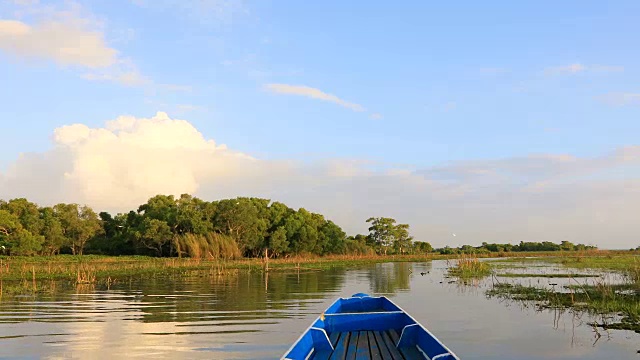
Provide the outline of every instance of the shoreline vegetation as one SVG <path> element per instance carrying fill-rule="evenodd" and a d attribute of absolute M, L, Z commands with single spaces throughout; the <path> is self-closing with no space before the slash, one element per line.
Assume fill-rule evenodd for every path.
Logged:
<path fill-rule="evenodd" d="M 610 265 L 624 263 L 631 264 L 626 268 L 605 268 L 618 271 L 632 267 L 633 259 L 637 258 L 640 252 L 634 252 L 607 250 L 594 250 L 575 254 L 561 253 L 539 252 L 525 252 L 508 254 L 514 258 L 500 258 L 504 253 L 492 253 L 477 255 L 446 255 L 434 253 L 418 254 L 359 255 L 295 256 L 284 258 L 245 258 L 228 260 L 224 259 L 184 258 L 167 257 L 163 258 L 146 256 L 68 255 L 38 256 L 0 256 L 0 281 L 53 280 L 76 280 L 90 277 L 95 281 L 110 278 L 124 277 L 152 273 L 177 273 L 185 271 L 205 271 L 221 275 L 230 270 L 240 270 L 265 272 L 272 271 L 311 271 L 324 270 L 336 267 L 345 267 L 388 262 L 422 262 L 436 260 L 445 260 L 454 262 L 449 269 L 450 275 L 462 277 L 484 277 L 493 273 L 492 261 L 542 261 L 557 262 L 570 256 L 586 259 L 608 259 Z M 489 261 L 479 261 L 483 258 Z M 606 262 L 595 260 L 602 264 Z"/>
<path fill-rule="evenodd" d="M 487 295 L 542 302 L 548 307 L 580 308 L 595 312 L 622 314 L 622 322 L 602 323 L 600 327 L 637 329 L 640 315 L 640 248 L 625 250 L 599 250 L 593 246 L 568 242 L 521 242 L 515 245 L 483 243 L 479 246 L 466 245 L 434 249 L 430 243 L 414 240 L 409 231 L 409 225 L 396 223 L 395 219 L 384 217 L 367 218 L 369 234 L 349 236 L 336 224 L 321 215 L 302 209 L 294 210 L 283 204 L 265 199 L 242 197 L 209 202 L 184 194 L 178 198 L 162 195 L 154 196 L 135 210 L 113 216 L 106 212 L 95 213 L 90 207 L 74 204 L 58 204 L 52 207 L 41 207 L 23 198 L 0 202 L 0 302 L 4 296 L 54 293 L 62 287 L 91 290 L 97 287 L 109 289 L 112 284 L 145 276 L 225 276 L 243 271 L 274 272 L 320 271 L 338 267 L 350 267 L 383 262 L 420 262 L 442 259 L 449 260 L 448 276 L 464 279 L 480 279 L 496 274 L 495 269 L 508 269 L 481 258 L 498 258 L 503 264 L 532 265 L 536 262 L 555 263 L 571 269 L 596 269 L 624 273 L 629 283 L 622 285 L 608 285 L 596 277 L 597 284 L 569 290 L 573 297 L 568 298 L 563 293 L 530 288 L 499 286 Z M 503 279 L 531 275 L 503 272 Z M 559 276 L 576 278 L 575 271 Z"/>
<path fill-rule="evenodd" d="M 295 210 L 282 203 L 260 198 L 241 197 L 208 202 L 186 194 L 177 197 L 157 194 L 135 210 L 114 215 L 107 212 L 97 213 L 88 206 L 64 203 L 42 207 L 24 198 L 0 200 L 0 255 L 20 255 L 24 256 L 69 254 L 76 255 L 143 255 L 164 258 L 171 257 L 234 260 L 244 258 L 278 258 L 337 255 L 406 255 L 438 253 L 444 255 L 464 254 L 509 256 L 519 252 L 590 251 L 597 247 L 563 241 L 558 244 L 550 242 L 521 242 L 517 244 L 492 244 L 484 242 L 479 246 L 464 245 L 454 248 L 447 246 L 435 250 L 429 242 L 415 240 L 409 231 L 410 226 L 387 217 L 372 217 L 367 219 L 369 233 L 349 236 L 337 224 L 320 214 L 310 212 L 303 208 Z"/>
<path fill-rule="evenodd" d="M 526 303 L 533 303 L 539 311 L 547 309 L 554 310 L 571 310 L 577 312 L 586 312 L 598 320 L 592 321 L 589 325 L 593 326 L 598 336 L 597 327 L 606 330 L 613 329 L 634 331 L 640 334 L 640 253 L 636 251 L 627 255 L 606 253 L 601 256 L 581 256 L 569 255 L 557 257 L 535 258 L 519 258 L 501 259 L 500 262 L 518 264 L 534 264 L 540 262 L 547 264 L 556 264 L 569 270 L 600 270 L 602 274 L 516 274 L 512 273 L 494 274 L 498 277 L 529 277 L 533 276 L 553 278 L 564 277 L 568 278 L 572 283 L 556 288 L 555 286 L 550 289 L 543 286 L 527 286 L 497 281 L 491 289 L 486 292 L 487 297 Z M 623 275 L 623 282 L 614 284 L 608 283 L 604 276 L 608 271 Z M 578 278 L 586 278 L 581 282 Z"/>
<path fill-rule="evenodd" d="M 529 252 L 513 253 L 514 258 L 500 258 L 505 253 L 493 253 L 474 255 L 446 255 L 434 253 L 407 255 L 361 255 L 295 256 L 277 259 L 261 258 L 245 258 L 232 260 L 192 258 L 162 258 L 146 256 L 64 255 L 46 256 L 0 256 L 0 301 L 16 296 L 53 294 L 61 289 L 76 289 L 73 291 L 92 291 L 96 289 L 109 289 L 111 285 L 145 277 L 168 276 L 184 277 L 197 276 L 229 276 L 240 272 L 279 273 L 314 271 L 323 271 L 338 267 L 355 267 L 374 263 L 395 262 L 422 262 L 436 260 L 446 260 L 449 265 L 447 277 L 457 277 L 467 284 L 469 279 L 481 279 L 493 275 L 496 282 L 486 293 L 488 297 L 535 303 L 538 310 L 551 309 L 582 311 L 599 316 L 601 320 L 593 322 L 592 326 L 601 328 L 640 331 L 640 252 L 599 250 L 580 252 Z M 567 277 L 577 284 L 550 289 L 514 284 L 497 280 L 500 275 L 495 272 L 494 261 L 513 263 L 532 263 L 539 262 L 558 264 L 569 269 L 591 269 L 616 272 L 626 275 L 626 282 L 622 284 L 607 284 L 603 278 L 590 279 L 570 271 L 565 274 L 539 274 L 540 277 Z M 525 273 L 519 274 L 514 273 L 504 278 L 532 276 Z M 585 282 L 577 282 L 583 277 Z"/>

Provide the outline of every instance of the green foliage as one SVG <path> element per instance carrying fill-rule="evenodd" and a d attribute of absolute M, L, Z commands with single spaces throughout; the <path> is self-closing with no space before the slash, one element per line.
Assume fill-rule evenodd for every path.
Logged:
<path fill-rule="evenodd" d="M 96 213 L 92 209 L 87 206 L 81 206 L 77 204 L 56 204 L 53 209 L 60 221 L 65 240 L 65 244 L 71 248 L 72 254 L 77 254 L 82 255 L 84 251 L 85 246 L 89 240 L 103 231 L 102 224 Z"/>
<path fill-rule="evenodd" d="M 45 207 L 40 209 L 40 213 L 43 224 L 43 227 L 41 233 L 44 239 L 42 249 L 42 254 L 47 255 L 53 255 L 59 253 L 60 249 L 65 244 L 65 239 L 61 222 L 57 216 L 54 209 L 50 207 Z"/>
<path fill-rule="evenodd" d="M 434 250 L 431 244 L 427 242 L 418 241 L 414 241 L 413 245 L 415 254 L 416 253 L 430 253 L 434 251 Z"/>
<path fill-rule="evenodd" d="M 205 235 L 189 233 L 177 236 L 174 240 L 174 245 L 179 256 L 187 256 L 192 258 L 223 259 L 236 259 L 241 257 L 241 252 L 237 244 L 233 238 L 229 236 L 212 232 Z"/>
<path fill-rule="evenodd" d="M 370 233 L 369 236 L 378 249 L 387 254 L 390 248 L 391 248 L 398 253 L 403 254 L 411 249 L 411 242 L 414 238 L 409 235 L 409 224 L 396 224 L 396 220 L 392 218 L 380 217 L 376 218 L 372 217 L 366 220 L 372 225 L 368 229 Z"/>
<path fill-rule="evenodd" d="M 171 195 L 156 195 L 135 210 L 113 216 L 105 211 L 97 215 L 91 208 L 77 204 L 58 204 L 53 207 L 40 207 L 23 199 L 14 199 L 7 202 L 0 200 L 0 246 L 4 246 L 3 254 L 24 254 L 53 255 L 61 253 L 119 255 L 149 255 L 161 257 L 178 256 L 220 258 L 235 258 L 239 256 L 258 257 L 267 250 L 270 257 L 286 257 L 304 254 L 316 255 L 337 254 L 370 254 L 372 244 L 369 238 L 363 235 L 357 235 L 358 240 L 349 242 L 344 231 L 336 224 L 323 216 L 301 208 L 296 211 L 281 203 L 259 198 L 240 197 L 209 202 L 184 194 L 177 198 Z M 410 240 L 407 226 L 398 228 L 398 233 L 393 234 L 399 239 L 397 251 L 404 253 Z"/>
<path fill-rule="evenodd" d="M 585 311 L 594 316 L 597 315 L 602 316 L 602 323 L 596 323 L 590 324 L 607 329 L 617 329 L 632 330 L 640 333 L 640 294 L 637 290 L 637 284 L 627 284 L 611 285 L 603 283 L 597 283 L 593 285 L 576 285 L 564 286 L 571 291 L 557 291 L 553 289 L 545 289 L 533 286 L 524 286 L 519 284 L 499 283 L 485 293 L 488 297 L 525 303 L 534 301 L 539 308 L 560 309 L 572 309 L 577 312 Z M 606 316 L 614 313 L 618 316 Z"/>
<path fill-rule="evenodd" d="M 0 204 L 0 248 L 3 254 L 7 252 L 16 255 L 33 255 L 41 250 L 44 239 L 39 233 L 42 228 L 37 206 L 34 214 L 32 204 L 23 199 L 17 199 L 9 202 Z"/>
<path fill-rule="evenodd" d="M 269 236 L 268 241 L 267 248 L 271 249 L 272 255 L 277 257 L 280 253 L 281 254 L 288 252 L 289 248 L 289 243 L 287 240 L 287 234 L 286 229 L 282 226 L 277 227 Z"/>
<path fill-rule="evenodd" d="M 157 256 L 162 256 L 165 245 L 170 243 L 174 235 L 173 234 L 170 228 L 166 221 L 155 219 L 145 218 L 142 223 L 138 232 L 136 232 L 138 243 L 146 248 L 154 251 Z"/>
<path fill-rule="evenodd" d="M 487 276 L 491 274 L 491 265 L 486 262 L 480 261 L 477 257 L 463 254 L 459 258 L 455 260 L 454 266 L 449 268 L 448 271 L 450 275 L 465 279 L 472 278 L 481 278 Z"/>
<path fill-rule="evenodd" d="M 598 249 L 596 248 L 598 247 L 581 244 L 574 244 L 568 241 L 562 241 L 559 245 L 548 241 L 542 242 L 521 242 L 518 245 L 489 243 L 483 242 L 481 246 L 475 247 L 468 245 L 463 245 L 457 248 L 452 248 L 447 246 L 435 250 L 441 254 L 480 254 L 494 252 L 534 252 L 557 251 L 581 251 Z"/>

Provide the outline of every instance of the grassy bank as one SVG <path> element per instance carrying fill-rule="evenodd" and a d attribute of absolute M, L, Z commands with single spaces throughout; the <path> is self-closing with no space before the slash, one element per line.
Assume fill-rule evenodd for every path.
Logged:
<path fill-rule="evenodd" d="M 83 256 L 60 255 L 47 257 L 0 257 L 0 279 L 5 281 L 28 280 L 75 280 L 79 282 L 96 281 L 102 279 L 150 273 L 172 273 L 196 270 L 207 270 L 220 273 L 229 270 L 266 271 L 313 270 L 322 270 L 340 266 L 352 266 L 373 263 L 396 261 L 428 261 L 434 258 L 426 255 L 386 256 L 340 256 L 318 257 L 293 257 L 282 259 L 271 259 L 267 261 L 258 258 L 234 260 L 210 260 L 186 258 L 161 258 L 138 256 L 122 256 L 118 257 L 89 255 Z"/>
<path fill-rule="evenodd" d="M 141 256 L 109 256 L 87 255 L 82 256 L 64 255 L 36 257 L 0 256 L 0 280 L 27 280 L 74 279 L 90 277 L 103 278 L 149 273 L 173 272 L 187 270 L 217 270 L 234 269 L 256 271 L 264 271 L 266 263 L 262 258 L 251 258 L 235 260 L 212 260 L 188 258 L 161 258 Z M 280 259 L 268 259 L 268 271 L 307 270 L 321 270 L 339 266 L 343 267 L 382 262 L 417 262 L 444 259 L 454 259 L 463 273 L 487 270 L 477 258 L 503 257 L 505 253 L 496 253 L 479 255 L 444 255 L 429 253 L 418 255 L 369 255 L 365 256 L 349 255 L 291 257 Z M 585 252 L 576 263 L 584 265 L 589 263 L 610 264 L 621 268 L 635 263 L 630 260 L 633 256 L 619 256 L 617 252 L 598 251 L 594 252 Z M 535 261 L 544 256 L 544 261 L 557 261 L 576 258 L 566 256 L 562 253 L 538 252 L 507 253 L 518 258 L 504 259 L 500 261 Z M 524 257 L 538 257 L 533 259 Z"/>

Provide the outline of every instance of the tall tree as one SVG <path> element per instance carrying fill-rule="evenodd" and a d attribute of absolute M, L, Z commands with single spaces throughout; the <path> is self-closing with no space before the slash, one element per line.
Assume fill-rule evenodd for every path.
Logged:
<path fill-rule="evenodd" d="M 283 225 L 281 226 L 271 233 L 269 237 L 267 246 L 271 251 L 271 255 L 276 257 L 280 255 L 289 251 L 289 243 L 286 236 L 287 232 Z"/>
<path fill-rule="evenodd" d="M 176 202 L 176 229 L 174 229 L 174 233 L 183 234 L 188 233 L 204 235 L 214 230 L 211 220 L 215 212 L 215 207 L 213 207 L 207 202 L 191 196 L 187 194 L 183 194 Z"/>
<path fill-rule="evenodd" d="M 238 198 L 218 201 L 216 207 L 216 214 L 213 220 L 214 228 L 219 232 L 231 236 L 236 242 L 245 255 L 258 255 L 263 247 L 268 224 L 266 219 L 260 218 L 258 209 L 250 198 Z"/>
<path fill-rule="evenodd" d="M 6 210 L 15 215 L 19 220 L 23 228 L 33 234 L 40 234 L 43 227 L 43 222 L 41 218 L 38 206 L 24 198 L 16 198 L 0 205 L 0 208 Z"/>
<path fill-rule="evenodd" d="M 411 242 L 413 238 L 409 233 L 409 224 L 399 224 L 394 227 L 394 248 L 402 254 L 411 248 Z"/>
<path fill-rule="evenodd" d="M 392 218 L 382 217 L 371 217 L 365 221 L 372 224 L 369 228 L 370 236 L 373 240 L 375 244 L 383 249 L 385 256 L 389 247 L 393 244 L 394 238 L 396 231 L 395 226 L 396 220 Z"/>
<path fill-rule="evenodd" d="M 174 236 L 168 224 L 164 221 L 156 219 L 145 218 L 143 221 L 142 226 L 140 230 L 139 241 L 143 246 L 154 251 L 158 257 L 163 255 L 163 248 L 170 243 Z"/>
<path fill-rule="evenodd" d="M 331 221 L 326 221 L 319 230 L 322 235 L 324 246 L 323 253 L 327 253 L 342 254 L 346 252 L 346 233 L 337 225 Z"/>
<path fill-rule="evenodd" d="M 58 204 L 54 206 L 56 214 L 60 220 L 65 238 L 72 251 L 72 254 L 82 255 L 86 244 L 90 239 L 98 234 L 103 230 L 101 222 L 97 215 L 92 209 L 87 206 L 80 206 L 77 204 Z"/>
<path fill-rule="evenodd" d="M 64 245 L 65 239 L 63 229 L 60 219 L 56 215 L 55 210 L 51 207 L 45 207 L 40 209 L 40 214 L 43 224 L 41 234 L 44 238 L 43 249 L 43 253 L 47 255 L 53 255 L 59 253 L 60 249 Z"/>

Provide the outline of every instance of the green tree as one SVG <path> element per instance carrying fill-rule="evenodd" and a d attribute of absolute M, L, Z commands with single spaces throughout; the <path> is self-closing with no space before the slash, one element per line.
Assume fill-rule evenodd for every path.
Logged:
<path fill-rule="evenodd" d="M 160 220 L 165 222 L 169 226 L 172 231 L 176 230 L 178 223 L 178 205 L 173 195 L 156 195 L 148 200 L 147 202 L 139 207 L 137 212 L 145 218 Z"/>
<path fill-rule="evenodd" d="M 86 253 L 108 254 L 112 255 L 135 254 L 134 242 L 134 238 L 130 233 L 130 228 L 127 223 L 128 214 L 118 214 L 114 216 L 106 212 L 100 212 L 98 215 L 102 223 L 103 231 L 98 235 L 91 239 L 87 244 Z"/>
<path fill-rule="evenodd" d="M 173 231 L 180 234 L 190 233 L 195 234 L 204 235 L 213 231 L 213 224 L 211 220 L 215 213 L 215 207 L 210 205 L 212 204 L 186 194 L 184 194 L 177 200 L 176 217 L 176 229 Z"/>
<path fill-rule="evenodd" d="M 17 229 L 22 227 L 20 223 L 19 218 L 15 215 L 6 210 L 0 209 L 0 241 L 4 241 L 0 245 L 8 246 L 8 239 Z"/>
<path fill-rule="evenodd" d="M 163 256 L 163 248 L 172 241 L 174 235 L 169 226 L 165 221 L 155 219 L 145 218 L 140 229 L 138 239 L 139 243 L 146 248 L 154 251 L 157 256 Z"/>
<path fill-rule="evenodd" d="M 258 209 L 250 198 L 237 198 L 218 201 L 216 205 L 216 213 L 213 220 L 214 229 L 223 234 L 231 236 L 237 243 L 244 255 L 250 255 L 257 256 L 263 247 L 268 224 L 267 219 L 260 218 Z"/>
<path fill-rule="evenodd" d="M 40 212 L 38 206 L 24 198 L 16 198 L 0 205 L 0 208 L 8 211 L 17 216 L 23 228 L 33 234 L 40 234 L 43 227 L 43 222 L 40 216 Z"/>
<path fill-rule="evenodd" d="M 343 254 L 347 251 L 346 244 L 346 233 L 337 225 L 331 221 L 326 221 L 319 230 L 322 235 L 324 245 L 324 249 L 323 253 Z"/>
<path fill-rule="evenodd" d="M 572 243 L 568 241 L 562 241 L 560 245 L 560 248 L 565 251 L 572 251 L 575 249 L 575 245 Z"/>
<path fill-rule="evenodd" d="M 67 245 L 71 248 L 72 254 L 82 255 L 86 244 L 90 239 L 103 231 L 101 222 L 97 215 L 92 209 L 87 206 L 80 206 L 77 204 L 56 204 L 53 209 L 60 220 Z"/>
<path fill-rule="evenodd" d="M 295 253 L 307 252 L 312 253 L 316 252 L 316 247 L 318 243 L 318 223 L 323 220 L 303 208 L 301 208 L 296 212 L 291 214 L 285 219 L 284 226 L 287 232 L 287 238 L 290 243 L 290 249 Z"/>
<path fill-rule="evenodd" d="M 23 227 L 18 216 L 6 210 L 0 210 L 0 247 L 4 253 L 7 249 L 11 254 L 20 255 L 33 255 L 42 249 L 43 236 L 32 233 Z"/>
<path fill-rule="evenodd" d="M 417 241 L 413 242 L 413 248 L 414 246 L 416 252 L 421 253 L 429 253 L 434 251 L 432 250 L 434 250 L 432 246 L 429 242 L 428 242 Z"/>
<path fill-rule="evenodd" d="M 45 207 L 40 209 L 40 214 L 43 224 L 41 235 L 44 237 L 44 242 L 42 248 L 44 254 L 49 255 L 58 254 L 65 241 L 62 224 L 56 214 L 54 208 L 50 207 Z"/>
<path fill-rule="evenodd" d="M 281 254 L 287 253 L 289 250 L 289 243 L 286 236 L 287 232 L 283 226 L 279 226 L 275 231 L 270 234 L 268 242 L 268 247 L 271 251 L 272 256 L 277 257 Z"/>
<path fill-rule="evenodd" d="M 369 228 L 370 236 L 374 243 L 383 250 L 385 255 L 387 254 L 387 250 L 393 243 L 396 230 L 395 224 L 396 220 L 392 218 L 380 217 L 371 217 L 365 221 L 372 224 Z"/>
<path fill-rule="evenodd" d="M 409 233 L 409 224 L 397 224 L 394 229 L 394 248 L 402 254 L 403 254 L 411 248 L 411 242 L 413 238 Z"/>

